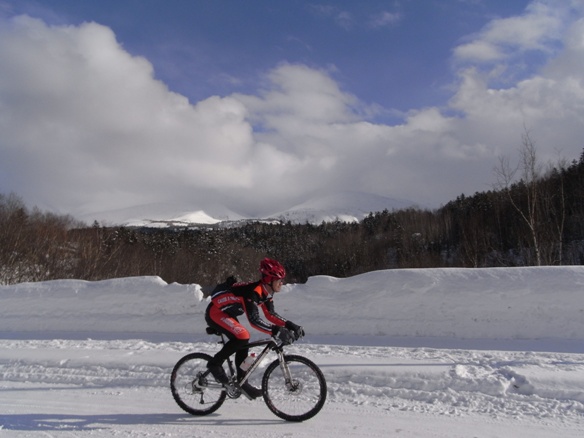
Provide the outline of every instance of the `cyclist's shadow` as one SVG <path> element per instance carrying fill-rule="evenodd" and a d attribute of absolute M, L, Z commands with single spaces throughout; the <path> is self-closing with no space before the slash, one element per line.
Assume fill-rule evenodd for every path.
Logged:
<path fill-rule="evenodd" d="M 181 425 L 190 426 L 194 424 L 205 425 L 245 426 L 270 425 L 282 423 L 284 421 L 277 419 L 232 419 L 217 413 L 208 415 L 203 417 L 191 416 L 187 414 L 123 414 L 78 415 L 56 414 L 14 414 L 0 415 L 0 429 L 5 430 L 34 431 L 88 431 L 104 429 L 108 426 L 133 425 L 165 425 Z"/>

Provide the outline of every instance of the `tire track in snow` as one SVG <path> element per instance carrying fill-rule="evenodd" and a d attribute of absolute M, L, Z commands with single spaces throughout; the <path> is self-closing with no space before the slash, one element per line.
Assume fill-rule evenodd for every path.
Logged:
<path fill-rule="evenodd" d="M 395 348 L 385 347 L 356 347 L 298 344 L 289 348 L 289 353 L 307 356 L 321 367 L 327 379 L 330 403 L 372 406 L 390 411 L 395 410 L 454 415 L 478 413 L 496 416 L 551 418 L 576 418 L 584 416 L 584 389 L 579 378 L 570 378 L 584 372 L 584 355 L 553 353 L 508 352 Z M 4 381 L 114 388 L 145 387 L 167 387 L 171 370 L 178 358 L 191 351 L 217 351 L 217 344 L 150 343 L 138 340 L 120 341 L 0 341 L 0 376 Z"/>

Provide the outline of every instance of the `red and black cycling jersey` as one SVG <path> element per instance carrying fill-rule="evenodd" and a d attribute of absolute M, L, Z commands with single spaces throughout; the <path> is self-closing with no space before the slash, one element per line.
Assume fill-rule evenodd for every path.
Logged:
<path fill-rule="evenodd" d="M 259 308 L 262 308 L 265 316 L 271 323 L 281 327 L 285 327 L 286 319 L 276 313 L 272 297 L 259 280 L 258 282 L 234 284 L 226 290 L 214 292 L 211 297 L 212 304 L 231 317 L 235 318 L 245 313 L 251 325 L 258 330 L 268 334 L 272 334 L 272 325 L 261 318 L 259 314 Z"/>

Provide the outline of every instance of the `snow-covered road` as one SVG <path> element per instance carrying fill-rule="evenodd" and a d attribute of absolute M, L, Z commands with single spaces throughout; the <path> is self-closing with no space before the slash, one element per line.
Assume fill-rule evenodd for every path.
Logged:
<path fill-rule="evenodd" d="M 584 432 L 584 354 L 486 351 L 419 348 L 369 347 L 298 344 L 289 348 L 291 353 L 307 356 L 319 364 L 327 379 L 329 393 L 325 408 L 314 418 L 300 425 L 287 423 L 274 416 L 259 399 L 251 402 L 244 398 L 227 401 L 218 412 L 207 417 L 194 417 L 182 412 L 173 400 L 168 387 L 170 370 L 178 358 L 190 351 L 212 351 L 217 348 L 212 342 L 191 344 L 176 342 L 155 343 L 142 340 L 83 341 L 61 340 L 0 340 L 0 368 L 2 376 L 0 405 L 2 436 L 148 436 L 282 437 L 351 436 L 458 437 L 481 436 L 580 437 Z"/>

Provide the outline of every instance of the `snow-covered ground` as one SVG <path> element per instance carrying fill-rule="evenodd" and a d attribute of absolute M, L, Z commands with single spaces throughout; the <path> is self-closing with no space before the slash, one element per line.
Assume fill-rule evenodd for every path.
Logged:
<path fill-rule="evenodd" d="M 0 436 L 100 436 L 276 437 L 381 436 L 418 437 L 584 437 L 584 267 L 547 267 L 543 268 L 394 270 L 374 272 L 346 279 L 314 276 L 304 285 L 288 285 L 275 299 L 280 314 L 304 326 L 308 335 L 288 351 L 309 357 L 323 369 L 329 388 L 327 403 L 316 417 L 303 423 L 286 423 L 272 414 L 261 400 L 229 400 L 215 413 L 204 418 L 187 415 L 175 404 L 168 387 L 170 371 L 180 356 L 192 351 L 216 352 L 215 339 L 206 335 L 203 314 L 206 305 L 199 285 L 168 284 L 155 277 L 129 278 L 95 282 L 68 280 L 0 287 Z"/>

